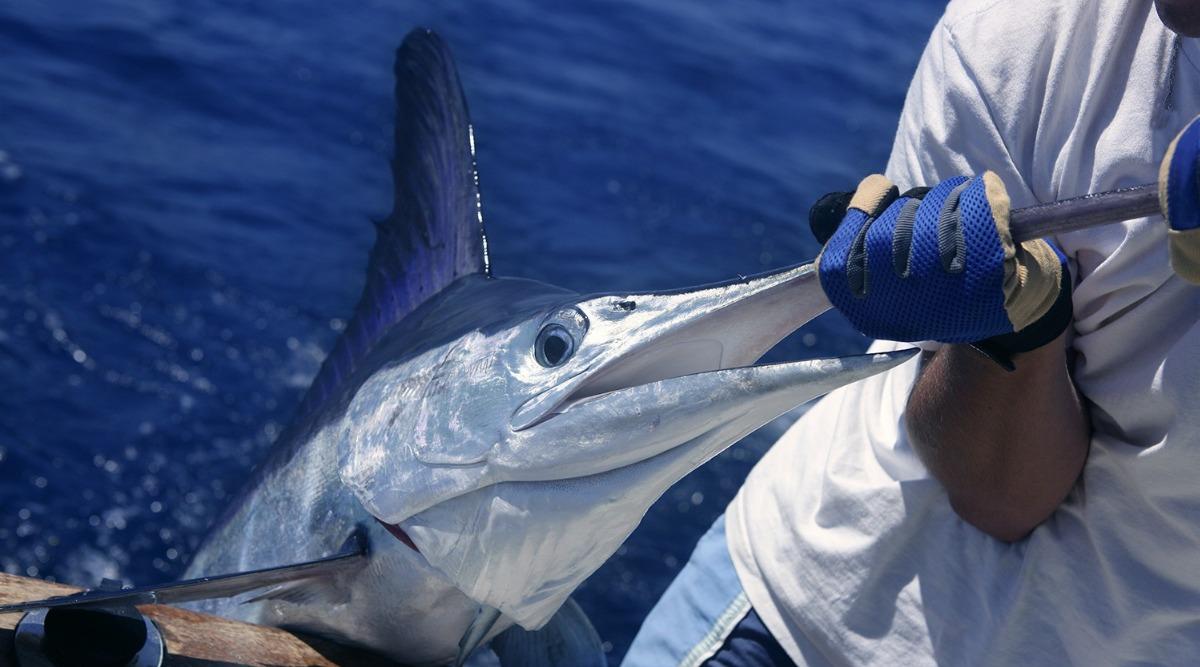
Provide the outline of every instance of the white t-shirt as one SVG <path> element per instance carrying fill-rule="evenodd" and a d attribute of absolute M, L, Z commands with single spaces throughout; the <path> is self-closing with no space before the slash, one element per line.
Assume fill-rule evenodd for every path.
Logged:
<path fill-rule="evenodd" d="M 1072 375 L 1088 404 L 1094 435 L 1081 480 L 1058 510 L 1025 541 L 1009 545 L 990 538 L 959 519 L 906 440 L 903 409 L 918 367 L 916 362 L 828 395 L 767 452 L 727 511 L 728 544 L 739 576 L 754 607 L 791 656 L 801 664 L 1004 665 L 1196 664 L 1200 657 L 1200 290 L 1171 275 L 1164 222 L 1156 218 L 1063 235 L 1057 239 L 1070 258 L 1075 278 Z M 912 82 L 887 172 L 903 188 L 991 168 L 1003 178 L 1017 206 L 1155 181 L 1159 158 L 1172 138 L 1200 109 L 1200 50 L 1193 40 L 1179 40 L 1161 24 L 1150 0 L 954 0 L 935 29 Z"/>

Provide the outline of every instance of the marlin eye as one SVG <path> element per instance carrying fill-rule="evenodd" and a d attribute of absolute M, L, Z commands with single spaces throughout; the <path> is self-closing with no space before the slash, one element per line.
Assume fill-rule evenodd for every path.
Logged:
<path fill-rule="evenodd" d="M 588 319 L 581 310 L 573 306 L 565 306 L 557 309 L 544 318 L 534 344 L 534 357 L 542 367 L 553 368 L 563 365 L 573 356 L 582 342 L 589 325 Z"/>
<path fill-rule="evenodd" d="M 540 330 L 535 343 L 535 357 L 542 366 L 549 367 L 556 367 L 566 362 L 573 354 L 575 350 L 575 340 L 564 326 L 557 324 L 547 324 Z"/>

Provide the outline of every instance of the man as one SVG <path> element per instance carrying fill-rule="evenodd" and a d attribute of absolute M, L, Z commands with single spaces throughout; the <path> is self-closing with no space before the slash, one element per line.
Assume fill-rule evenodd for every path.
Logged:
<path fill-rule="evenodd" d="M 829 395 L 809 411 L 764 457 L 644 624 L 625 665 L 753 665 L 786 662 L 813 665 L 1187 664 L 1200 655 L 1200 413 L 1200 290 L 1175 276 L 1168 260 L 1167 228 L 1159 217 L 1061 235 L 1046 244 L 1003 245 L 1006 197 L 1014 207 L 1155 181 L 1173 136 L 1200 111 L 1200 45 L 1181 36 L 1200 35 L 1200 0 L 953 0 L 936 27 L 911 85 L 886 175 L 899 189 L 868 178 L 839 211 L 821 259 L 822 282 L 837 307 L 861 330 L 878 337 L 939 339 L 920 360 Z M 1192 204 L 1178 208 L 1171 225 L 1197 226 Z M 1193 146 L 1179 168 L 1189 184 L 1196 179 Z M 942 182 L 932 190 L 899 194 L 899 190 Z M 946 181 L 988 169 L 995 175 Z M 874 349 L 902 347 L 881 340 Z"/>

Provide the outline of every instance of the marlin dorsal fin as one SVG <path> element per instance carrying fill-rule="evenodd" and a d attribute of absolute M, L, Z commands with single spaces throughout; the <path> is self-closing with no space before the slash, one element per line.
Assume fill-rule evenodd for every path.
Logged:
<path fill-rule="evenodd" d="M 304 402 L 301 413 L 306 413 L 329 397 L 389 328 L 460 276 L 488 271 L 472 133 L 466 102 L 452 56 L 441 38 L 425 28 L 412 31 L 397 50 L 394 69 L 396 113 L 393 171 L 395 198 L 391 215 L 376 224 L 377 238 L 370 255 L 367 281 L 352 319 L 323 365 Z"/>

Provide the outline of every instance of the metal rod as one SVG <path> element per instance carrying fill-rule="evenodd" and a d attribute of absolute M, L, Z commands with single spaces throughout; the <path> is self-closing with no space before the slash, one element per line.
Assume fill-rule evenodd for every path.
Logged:
<path fill-rule="evenodd" d="M 1013 210 L 1010 215 L 1010 229 L 1015 243 L 1059 233 L 1063 233 L 1160 214 L 1157 184 L 1147 184 L 1139 186 L 1092 194 Z"/>

